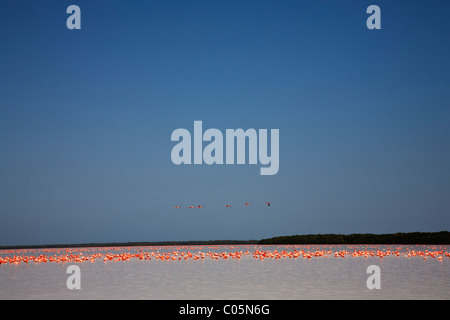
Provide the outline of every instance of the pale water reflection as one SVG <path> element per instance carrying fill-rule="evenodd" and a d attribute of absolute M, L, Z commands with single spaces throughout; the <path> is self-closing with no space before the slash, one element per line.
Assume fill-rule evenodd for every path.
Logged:
<path fill-rule="evenodd" d="M 197 260 L 180 258 L 167 260 L 155 259 L 149 260 L 133 258 L 127 261 L 120 261 L 97 259 L 93 262 L 36 263 L 32 262 L 15 264 L 8 262 L 0 265 L 0 299 L 450 299 L 450 258 L 444 255 L 443 259 L 427 256 L 425 260 L 421 256 L 411 257 L 388 255 L 381 258 L 377 256 L 359 257 L 336 257 L 332 254 L 325 256 L 308 258 L 300 257 L 267 258 L 262 260 L 251 255 L 256 250 L 285 251 L 300 250 L 325 250 L 329 252 L 335 252 L 344 248 L 349 251 L 373 248 L 384 250 L 395 250 L 400 246 L 265 246 L 246 246 L 182 247 L 141 247 L 119 248 L 117 252 L 171 252 L 175 250 L 197 252 L 251 252 L 236 259 L 216 259 L 206 258 Z M 70 275 L 66 273 L 67 267 L 72 264 L 79 265 L 81 272 L 81 290 L 68 290 L 66 283 Z M 380 269 L 381 289 L 368 289 L 366 283 L 369 276 L 366 272 L 369 265 L 378 265 Z M 403 253 L 411 248 L 422 250 L 440 250 L 448 253 L 446 246 L 401 246 L 399 252 Z M 102 258 L 108 252 L 108 248 L 88 249 L 102 253 Z M 13 256 L 11 251 L 2 251 L 0 257 Z M 23 250 L 20 254 L 32 254 Z"/>

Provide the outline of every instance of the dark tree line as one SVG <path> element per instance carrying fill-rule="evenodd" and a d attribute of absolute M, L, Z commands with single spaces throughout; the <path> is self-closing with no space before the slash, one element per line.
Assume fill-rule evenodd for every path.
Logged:
<path fill-rule="evenodd" d="M 215 245 L 266 244 L 450 244 L 450 232 L 445 231 L 439 232 L 420 232 L 404 233 L 382 234 L 312 234 L 302 235 L 282 236 L 259 240 L 220 240 L 198 241 L 171 241 L 149 242 L 104 243 L 61 244 L 43 245 L 0 246 L 0 249 L 12 249 L 55 248 L 99 247 L 146 246 L 177 246 L 200 245 Z"/>
<path fill-rule="evenodd" d="M 446 231 L 442 231 L 440 232 L 418 232 L 404 233 L 382 234 L 315 234 L 301 235 L 283 236 L 259 240 L 258 244 L 450 244 L 450 232 Z"/>

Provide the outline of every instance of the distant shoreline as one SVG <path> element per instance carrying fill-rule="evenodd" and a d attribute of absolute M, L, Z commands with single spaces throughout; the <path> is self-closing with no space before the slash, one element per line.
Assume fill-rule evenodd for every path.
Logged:
<path fill-rule="evenodd" d="M 438 232 L 418 232 L 402 233 L 380 234 L 318 234 L 296 235 L 274 237 L 260 240 L 218 240 L 196 241 L 167 241 L 145 242 L 98 243 L 60 244 L 24 245 L 0 246 L 0 250 L 21 249 L 36 249 L 59 248 L 101 247 L 119 247 L 142 246 L 175 246 L 198 245 L 250 245 L 259 244 L 263 245 L 280 244 L 311 244 L 337 244 L 341 245 L 364 244 L 388 244 L 409 245 L 414 244 L 443 245 L 450 244 L 450 232 L 446 231 Z"/>
<path fill-rule="evenodd" d="M 260 240 L 258 244 L 344 244 L 407 244 L 450 244 L 450 232 L 446 231 L 441 231 L 439 232 L 418 232 L 402 233 L 380 234 L 350 234 L 346 235 L 342 234 L 315 234 L 303 235 L 283 236 Z"/>

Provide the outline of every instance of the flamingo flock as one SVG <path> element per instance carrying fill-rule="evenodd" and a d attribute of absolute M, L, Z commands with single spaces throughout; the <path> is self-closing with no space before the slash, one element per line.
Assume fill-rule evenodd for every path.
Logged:
<path fill-rule="evenodd" d="M 0 258 L 0 265 L 4 264 L 15 265 L 33 263 L 66 263 L 73 262 L 78 263 L 103 261 L 104 263 L 135 260 L 178 261 L 211 259 L 215 260 L 240 259 L 245 255 L 259 260 L 270 259 L 274 260 L 283 259 L 296 259 L 300 258 L 307 259 L 332 257 L 333 258 L 381 258 L 389 257 L 431 259 L 442 262 L 446 258 L 450 258 L 450 252 L 441 248 L 421 250 L 400 247 L 394 248 L 376 248 L 371 250 L 358 248 L 352 250 L 342 249 L 338 250 L 331 245 L 328 249 L 310 250 L 309 246 L 295 246 L 289 250 L 289 246 L 283 246 L 287 249 L 264 250 L 257 246 L 243 248 L 230 246 L 220 246 L 206 249 L 213 249 L 217 251 L 202 251 L 202 247 L 190 246 L 192 247 L 165 247 L 162 251 L 154 247 L 119 247 L 52 249 L 41 249 L 39 254 L 34 250 L 12 250 L 0 251 L 0 254 L 11 254 Z M 226 251 L 216 249 L 231 249 Z M 138 251 L 133 253 L 129 250 Z M 104 253 L 101 251 L 109 251 Z"/>
<path fill-rule="evenodd" d="M 195 206 L 192 205 L 187 207 L 190 209 L 197 208 L 203 208 L 203 205 L 199 205 Z M 182 207 L 178 205 L 177 205 L 173 207 L 176 209 L 180 209 Z M 269 207 L 271 206 L 270 202 L 265 202 L 265 204 Z M 230 208 L 231 206 L 230 204 L 226 204 L 225 206 L 226 208 Z M 245 201 L 244 206 L 248 206 L 250 205 L 247 201 L 246 203 Z"/>

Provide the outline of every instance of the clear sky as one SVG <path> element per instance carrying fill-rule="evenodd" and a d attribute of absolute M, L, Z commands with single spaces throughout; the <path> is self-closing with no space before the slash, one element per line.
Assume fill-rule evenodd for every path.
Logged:
<path fill-rule="evenodd" d="M 450 1 L 396 1 L 211 0 L 123 1 L 50 1 L 0 0 L 0 245 L 183 240 L 258 239 L 282 235 L 321 233 L 379 233 L 450 230 Z M 179 127 L 193 131 L 194 120 L 202 120 L 204 129 L 280 129 L 279 173 L 270 177 L 259 175 L 260 165 L 173 165 L 171 133 Z M 81 31 L 66 28 L 67 6 L 74 4 L 81 8 Z M 368 30 L 366 7 L 374 4 L 381 8 L 381 30 Z M 201 209 L 186 209 L 191 205 L 204 205 Z"/>

